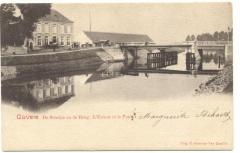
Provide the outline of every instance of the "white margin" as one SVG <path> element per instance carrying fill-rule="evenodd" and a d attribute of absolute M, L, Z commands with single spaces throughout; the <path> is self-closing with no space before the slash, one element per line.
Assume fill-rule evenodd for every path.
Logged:
<path fill-rule="evenodd" d="M 234 100 L 233 104 L 234 110 L 234 147 L 233 151 L 224 151 L 224 153 L 236 153 L 234 152 L 239 153 L 240 151 L 240 119 L 239 120 L 240 112 L 240 87 L 239 89 L 240 83 L 240 30 L 240 0 L 186 0 L 33 0 L 10 0 L 12 1 L 6 0 L 1 0 L 0 4 L 1 3 L 54 3 L 161 3 L 181 3 L 188 2 L 186 3 L 199 2 L 232 2 L 233 10 L 233 29 L 234 33 L 233 38 L 233 44 L 234 50 L 233 54 L 234 62 L 233 66 L 234 70 L 234 87 L 233 94 Z M 115 152 L 119 153 L 124 151 L 101 151 L 101 153 L 111 153 Z M 186 151 L 184 151 L 171 151 L 171 153 L 182 153 Z M 137 152 L 146 153 L 150 151 L 130 151 L 133 152 Z M 213 151 L 197 151 L 198 153 L 201 152 L 208 153 Z M 2 137 L 1 132 L 0 133 L 0 141 L 1 141 Z M 188 153 L 191 153 L 196 151 L 188 151 Z M 2 149 L 2 144 L 0 143 L 0 149 L 1 147 Z M 89 153 L 89 151 L 83 151 L 81 152 L 85 152 Z M 48 151 L 44 151 L 44 153 L 48 153 Z M 0 112 L 0 119 L 2 117 Z M 214 151 L 215 153 L 220 151 Z M 69 151 L 63 151 L 66 152 L 71 152 Z M 168 152 L 166 151 L 160 151 L 163 152 Z M 0 123 L 0 128 L 1 126 L 1 121 Z M 123 152 L 127 152 L 129 151 L 125 151 Z"/>

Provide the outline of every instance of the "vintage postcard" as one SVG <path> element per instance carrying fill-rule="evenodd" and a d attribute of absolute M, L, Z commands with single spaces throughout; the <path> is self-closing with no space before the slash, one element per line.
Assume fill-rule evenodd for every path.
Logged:
<path fill-rule="evenodd" d="M 56 3 L 1 3 L 1 80 L 2 146 L 4 151 L 35 151 L 58 150 L 233 150 L 233 144 L 233 33 L 232 4 L 228 2 L 210 2 L 206 3 L 64 3 L 60 4 Z"/>

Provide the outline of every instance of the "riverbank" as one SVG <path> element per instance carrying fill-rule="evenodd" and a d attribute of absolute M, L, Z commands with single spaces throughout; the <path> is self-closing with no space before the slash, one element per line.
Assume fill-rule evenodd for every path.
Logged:
<path fill-rule="evenodd" d="M 196 89 L 196 94 L 204 94 L 221 93 L 232 93 L 233 91 L 233 68 L 232 64 L 228 64 L 230 65 L 226 65 L 224 69 L 218 73 L 218 74 L 207 81 L 200 84 L 198 89 Z"/>
<path fill-rule="evenodd" d="M 96 69 L 99 65 L 105 62 L 102 58 L 97 55 L 97 52 L 104 52 L 104 50 L 98 49 L 89 49 L 91 50 L 72 51 L 58 52 L 54 52 L 37 54 L 23 55 L 19 55 L 7 56 L 1 57 L 1 80 L 6 80 L 11 79 L 22 76 L 35 75 L 55 73 L 61 73 L 75 71 L 92 69 Z"/>
<path fill-rule="evenodd" d="M 1 66 L 2 71 L 1 72 L 1 79 L 2 81 L 16 78 L 27 77 L 35 77 L 54 74 L 62 74 L 81 71 L 87 72 L 96 70 L 100 65 L 104 63 L 100 58 L 96 57 L 97 58 L 87 58 L 78 60 L 66 61 L 51 63 L 46 63 L 36 64 L 26 65 L 6 66 Z"/>
<path fill-rule="evenodd" d="M 119 47 L 103 47 L 105 48 L 99 47 L 93 47 L 91 48 L 85 48 L 76 50 L 69 50 L 65 49 L 57 50 L 54 52 L 46 49 L 41 51 L 42 52 L 37 52 L 26 54 L 15 54 L 3 55 L 2 53 L 1 61 L 1 65 L 4 66 L 9 66 L 22 65 L 31 64 L 48 63 L 59 62 L 63 61 L 76 60 L 84 58 L 89 57 L 89 58 L 98 56 L 99 57 L 104 61 L 112 61 L 110 62 L 119 61 L 123 61 L 124 59 L 123 53 Z"/>
<path fill-rule="evenodd" d="M 108 47 L 106 48 L 96 47 L 93 48 L 89 48 L 78 50 L 67 50 L 56 52 L 44 52 L 31 54 L 13 55 L 1 56 L 1 66 L 2 70 L 1 72 L 2 80 L 12 79 L 17 76 L 21 76 L 31 74 L 62 72 L 80 70 L 85 70 L 95 68 L 96 66 L 105 62 L 110 62 L 123 61 L 124 59 L 123 53 L 121 52 L 120 48 Z"/>
<path fill-rule="evenodd" d="M 69 51 L 55 52 L 42 53 L 34 54 L 14 55 L 4 56 L 1 57 L 1 65 L 3 66 L 7 66 L 26 65 L 32 64 L 49 63 L 60 62 L 65 61 L 76 60 L 81 59 L 94 57 L 98 57 L 97 52 L 104 52 L 104 50 L 100 48 L 90 48 L 92 49 L 84 50 Z"/>

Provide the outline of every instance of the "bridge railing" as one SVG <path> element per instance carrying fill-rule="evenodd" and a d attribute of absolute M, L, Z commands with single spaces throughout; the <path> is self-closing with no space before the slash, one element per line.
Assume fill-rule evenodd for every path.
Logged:
<path fill-rule="evenodd" d="M 216 46 L 221 45 L 222 46 L 230 44 L 232 44 L 232 41 L 196 41 L 196 45 L 199 46 Z M 184 42 L 184 44 L 190 44 L 194 45 L 195 41 L 188 41 Z"/>
<path fill-rule="evenodd" d="M 157 68 L 161 68 L 172 65 L 176 65 L 177 64 L 178 58 L 177 51 L 173 51 L 169 52 L 162 51 L 158 53 L 148 53 L 147 56 L 147 64 L 148 68 L 153 69 Z"/>

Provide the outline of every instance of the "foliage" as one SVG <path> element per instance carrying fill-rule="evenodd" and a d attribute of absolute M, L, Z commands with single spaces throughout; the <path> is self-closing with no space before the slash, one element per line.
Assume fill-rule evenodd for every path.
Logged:
<path fill-rule="evenodd" d="M 10 45 L 16 45 L 18 46 L 23 44 L 25 38 L 32 38 L 32 34 L 35 29 L 36 28 L 34 23 L 38 21 L 38 19 L 50 13 L 51 5 L 52 4 L 38 4 L 34 3 L 36 4 L 1 4 L 1 43 L 2 47 L 4 47 Z M 22 16 L 16 17 L 14 15 L 17 7 L 20 11 Z"/>
<path fill-rule="evenodd" d="M 199 41 L 232 41 L 232 39 L 233 29 L 228 29 L 230 30 L 229 32 L 221 31 L 220 32 L 216 31 L 212 34 L 208 33 L 204 33 L 197 35 L 196 39 Z M 188 41 L 193 41 L 195 40 L 195 36 L 193 35 L 188 35 L 185 40 Z"/>
<path fill-rule="evenodd" d="M 14 16 L 15 8 L 13 4 L 2 4 L 1 7 L 1 44 L 4 48 L 6 44 L 10 44 L 13 45 L 13 41 L 14 43 L 16 38 L 17 39 L 19 35 L 14 35 L 14 30 L 17 30 L 17 27 L 12 25 L 14 24 L 12 23 L 16 23 L 21 19 L 19 18 Z"/>
<path fill-rule="evenodd" d="M 32 33 L 35 29 L 36 28 L 34 24 L 35 23 L 39 20 L 38 19 L 50 13 L 51 5 L 52 4 L 16 4 L 17 6 L 20 10 L 21 14 L 22 14 L 23 18 L 21 25 L 23 27 L 22 30 L 23 34 L 28 38 L 32 38 Z"/>

